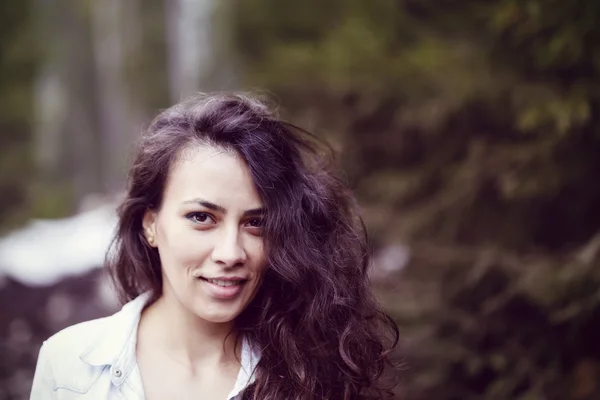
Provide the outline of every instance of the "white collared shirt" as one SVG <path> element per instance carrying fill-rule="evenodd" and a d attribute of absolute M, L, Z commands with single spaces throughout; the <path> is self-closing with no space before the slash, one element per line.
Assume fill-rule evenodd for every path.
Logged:
<path fill-rule="evenodd" d="M 101 400 L 115 399 L 126 400 L 144 400 L 143 387 L 135 356 L 137 333 L 141 312 L 150 298 L 150 293 L 145 293 L 123 306 L 121 310 L 112 316 L 81 323 L 62 330 L 45 341 L 40 350 L 33 382 L 30 400 L 54 399 L 59 400 L 78 399 Z M 254 371 L 261 354 L 243 338 L 241 353 L 241 367 L 233 388 L 226 400 L 240 400 L 244 389 L 254 381 Z"/>

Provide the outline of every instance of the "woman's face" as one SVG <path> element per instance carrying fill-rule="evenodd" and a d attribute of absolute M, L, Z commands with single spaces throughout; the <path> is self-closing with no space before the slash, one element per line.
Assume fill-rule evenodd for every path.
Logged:
<path fill-rule="evenodd" d="M 263 204 L 256 190 L 246 163 L 234 152 L 207 145 L 196 145 L 184 151 L 169 173 L 160 209 L 146 212 L 143 223 L 146 237 L 153 237 L 153 246 L 158 249 L 162 266 L 163 284 L 163 296 L 178 303 L 197 316 L 207 321 L 219 323 L 232 321 L 245 309 L 256 293 L 266 266 L 262 234 Z"/>

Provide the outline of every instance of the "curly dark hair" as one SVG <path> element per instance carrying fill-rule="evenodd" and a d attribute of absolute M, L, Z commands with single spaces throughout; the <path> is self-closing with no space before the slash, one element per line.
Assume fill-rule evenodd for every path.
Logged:
<path fill-rule="evenodd" d="M 371 290 L 368 274 L 370 255 L 366 233 L 353 196 L 336 172 L 332 149 L 315 136 L 276 117 L 262 100 L 242 94 L 197 95 L 160 113 L 142 138 L 130 175 L 127 195 L 119 210 L 119 226 L 106 262 L 122 302 L 126 302 L 149 290 L 158 297 L 162 290 L 161 266 L 157 251 L 148 246 L 142 232 L 142 221 L 145 210 L 159 207 L 170 167 L 184 148 L 194 143 L 203 143 L 234 150 L 246 161 L 257 190 L 265 205 L 264 237 L 268 264 L 262 283 L 254 299 L 235 321 L 236 331 L 262 350 L 255 382 L 244 391 L 244 399 L 278 400 L 285 399 L 352 399 L 385 398 L 392 393 L 382 378 L 389 363 L 389 354 L 398 341 L 398 327 L 384 311 Z"/>

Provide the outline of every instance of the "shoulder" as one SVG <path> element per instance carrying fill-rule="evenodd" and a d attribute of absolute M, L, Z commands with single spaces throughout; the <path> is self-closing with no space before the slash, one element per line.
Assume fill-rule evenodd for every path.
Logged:
<path fill-rule="evenodd" d="M 70 326 L 53 335 L 44 342 L 43 346 L 46 357 L 54 355 L 59 356 L 63 359 L 71 355 L 78 355 L 82 354 L 88 349 L 94 345 L 97 340 L 102 337 L 107 328 L 117 317 L 117 314 L 111 316 L 83 322 Z"/>
<path fill-rule="evenodd" d="M 55 391 L 60 389 L 64 389 L 79 393 L 86 393 L 94 382 L 112 365 L 124 354 L 123 350 L 130 347 L 135 336 L 134 332 L 140 317 L 140 314 L 150 295 L 144 294 L 128 303 L 118 312 L 110 316 L 80 323 L 66 328 L 53 335 L 44 342 L 39 354 L 36 369 L 33 392 L 38 391 L 42 392 L 48 388 Z"/>
<path fill-rule="evenodd" d="M 102 372 L 102 368 L 90 365 L 82 359 L 82 355 L 92 348 L 103 335 L 106 328 L 115 317 L 111 316 L 81 323 L 65 328 L 52 336 L 43 343 L 39 353 L 32 388 L 32 398 L 49 398 L 49 394 L 58 390 L 66 390 L 78 393 L 85 393 Z"/>
<path fill-rule="evenodd" d="M 121 310 L 110 316 L 80 323 L 65 328 L 47 339 L 44 345 L 48 354 L 62 354 L 66 355 L 77 354 L 81 360 L 92 365 L 109 364 L 127 342 L 140 317 L 143 308 L 150 297 L 149 293 L 141 295 L 123 306 Z"/>

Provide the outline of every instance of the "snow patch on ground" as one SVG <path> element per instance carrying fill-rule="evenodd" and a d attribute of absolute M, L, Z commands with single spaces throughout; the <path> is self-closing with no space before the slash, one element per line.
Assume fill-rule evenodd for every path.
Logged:
<path fill-rule="evenodd" d="M 67 276 L 83 274 L 103 265 L 106 252 L 113 237 L 117 222 L 117 217 L 114 204 L 109 204 L 68 218 L 51 220 L 34 220 L 22 229 L 15 231 L 0 239 L 0 282 L 3 275 L 8 276 L 28 286 L 44 286 L 54 284 Z"/>

